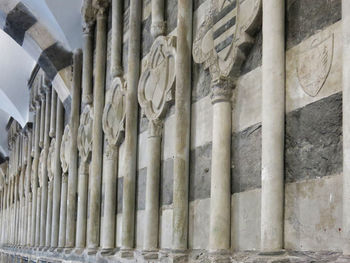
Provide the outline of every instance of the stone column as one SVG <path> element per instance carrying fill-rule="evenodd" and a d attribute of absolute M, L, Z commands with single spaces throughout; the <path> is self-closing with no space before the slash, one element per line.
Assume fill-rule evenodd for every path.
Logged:
<path fill-rule="evenodd" d="M 82 102 L 85 104 L 91 104 L 93 99 L 92 88 L 93 64 L 93 45 L 94 47 L 93 41 L 95 18 L 95 11 L 92 5 L 92 0 L 85 0 L 82 9 L 82 13 L 84 21 L 83 32 L 83 55 L 82 78 L 82 89 L 83 87 L 82 96 Z"/>
<path fill-rule="evenodd" d="M 42 189 L 43 188 L 39 187 L 37 189 L 37 208 L 36 213 L 35 232 L 35 247 L 39 247 L 40 243 L 40 229 L 41 219 L 40 215 L 41 209 L 41 197 Z"/>
<path fill-rule="evenodd" d="M 350 27 L 348 26 L 350 22 L 350 1 L 344 0 L 342 2 L 342 17 L 343 51 L 343 80 L 342 78 L 343 86 L 343 227 L 342 225 L 343 231 L 343 252 L 344 256 L 350 256 L 350 162 L 350 116 L 350 70 Z"/>
<path fill-rule="evenodd" d="M 41 107 L 40 126 L 40 130 L 39 145 L 41 149 L 43 146 L 44 141 L 45 123 L 45 107 L 46 109 L 45 102 L 45 95 L 43 94 L 41 94 Z M 42 90 L 41 92 L 43 92 Z"/>
<path fill-rule="evenodd" d="M 49 136 L 53 138 L 54 136 L 55 138 L 56 124 L 56 117 L 57 99 L 57 94 L 54 88 L 52 88 L 52 90 L 51 95 L 52 93 L 51 102 L 51 112 L 50 123 L 50 127 Z"/>
<path fill-rule="evenodd" d="M 35 131 L 34 146 L 34 157 L 32 165 L 31 181 L 32 193 L 32 207 L 31 216 L 32 214 L 31 221 L 31 240 L 30 238 L 31 243 L 30 243 L 32 247 L 35 246 L 35 242 L 36 222 L 37 198 L 37 186 L 38 184 L 37 179 L 38 175 L 39 157 L 40 152 L 39 151 L 40 129 L 40 124 L 41 108 L 39 103 L 37 101 L 36 106 Z"/>
<path fill-rule="evenodd" d="M 122 66 L 122 56 L 123 34 L 123 1 L 121 0 L 112 0 L 112 35 L 111 58 L 111 70 L 112 78 L 119 77 L 121 77 L 123 73 Z"/>
<path fill-rule="evenodd" d="M 177 35 L 177 47 L 176 70 L 175 111 L 175 144 L 173 200 L 173 224 L 172 247 L 174 252 L 186 250 L 188 243 L 187 239 L 188 235 L 188 194 L 189 160 L 190 145 L 191 97 L 191 57 L 192 35 L 192 0 L 178 0 Z"/>
<path fill-rule="evenodd" d="M 58 247 L 61 248 L 65 247 L 66 236 L 66 232 L 67 212 L 67 187 L 68 181 L 67 174 L 63 173 L 65 174 L 62 174 L 62 181 L 61 194 L 60 209 L 60 213 L 59 232 L 59 236 Z"/>
<path fill-rule="evenodd" d="M 25 231 L 24 244 L 25 246 L 29 246 L 29 239 L 30 219 L 29 213 L 30 209 L 31 209 L 29 200 L 30 190 L 30 182 L 32 163 L 32 159 L 31 155 L 32 147 L 32 130 L 28 130 L 27 135 L 28 139 L 27 146 L 27 159 L 26 166 L 25 187 L 25 194 L 26 198 L 25 209 L 25 220 L 24 233 Z"/>
<path fill-rule="evenodd" d="M 148 139 L 147 143 L 148 155 L 147 176 L 146 185 L 145 226 L 144 231 L 144 253 L 149 253 L 151 257 L 152 252 L 158 251 L 159 215 L 159 196 L 160 174 L 161 150 L 162 121 L 150 121 L 148 131 Z M 159 255 L 152 255 L 157 257 Z M 147 255 L 144 257 L 147 258 Z"/>
<path fill-rule="evenodd" d="M 96 253 L 99 245 L 100 231 L 100 211 L 101 191 L 102 157 L 103 140 L 102 123 L 102 118 L 104 103 L 105 72 L 106 60 L 106 43 L 107 39 L 106 28 L 108 1 L 103 0 L 93 2 L 97 10 L 96 37 L 96 64 L 94 84 L 93 111 L 92 149 L 91 172 L 89 179 L 89 200 L 88 215 L 87 237 L 88 249 L 90 253 Z"/>
<path fill-rule="evenodd" d="M 88 162 L 91 157 L 92 135 L 92 125 L 93 121 L 92 116 L 92 111 L 90 106 L 86 105 L 81 116 L 80 120 L 80 124 L 78 132 L 78 146 L 80 159 L 79 174 L 78 194 L 77 217 L 77 226 L 76 247 L 79 253 L 85 247 L 86 243 L 87 215 L 87 206 L 88 186 L 88 182 L 89 166 Z"/>
<path fill-rule="evenodd" d="M 44 141 L 44 150 L 43 148 L 44 153 L 42 163 L 43 161 L 42 178 L 42 186 L 41 199 L 41 203 L 40 238 L 40 247 L 44 247 L 46 243 L 45 241 L 46 237 L 46 229 L 47 209 L 48 187 L 48 173 L 46 165 L 47 163 L 47 158 L 49 150 L 50 143 L 50 139 L 49 135 L 50 127 L 51 95 L 51 87 L 47 86 L 51 84 L 44 83 L 47 85 L 45 89 L 46 89 L 46 101 L 45 118 Z"/>
<path fill-rule="evenodd" d="M 115 246 L 115 216 L 116 200 L 117 174 L 118 166 L 117 162 L 118 158 L 118 147 L 111 145 L 107 144 L 107 149 L 104 155 L 103 178 L 103 196 L 104 196 L 102 213 L 101 238 L 101 245 L 103 253 L 108 253 L 112 251 Z"/>
<path fill-rule="evenodd" d="M 279 251 L 283 248 L 283 215 L 284 193 L 284 132 L 285 100 L 285 1 L 263 0 L 263 40 L 262 83 L 262 172 L 261 207 L 261 253 L 267 253 Z"/>
<path fill-rule="evenodd" d="M 231 164 L 231 118 L 232 114 L 231 103 L 232 88 L 227 81 L 219 81 L 212 84 L 213 123 L 213 128 L 212 133 L 213 139 L 212 143 L 211 184 L 210 215 L 209 249 L 213 254 L 220 253 L 218 254 L 227 253 L 230 248 L 230 232 L 231 196 L 231 180 L 230 176 Z"/>
<path fill-rule="evenodd" d="M 73 248 L 75 246 L 76 222 L 76 211 L 77 205 L 76 205 L 78 173 L 78 155 L 77 140 L 79 124 L 80 100 L 81 83 L 82 57 L 82 53 L 80 49 L 75 51 L 73 61 L 74 62 L 73 66 L 74 70 L 73 75 L 72 98 L 71 110 L 70 123 L 70 152 L 68 180 L 67 199 L 67 211 L 66 240 L 65 247 L 69 248 Z"/>
<path fill-rule="evenodd" d="M 125 164 L 123 187 L 123 203 L 122 226 L 122 250 L 121 257 L 128 257 L 133 255 L 130 252 L 134 246 L 134 230 L 135 208 L 135 196 L 136 176 L 137 154 L 137 135 L 138 107 L 137 94 L 140 71 L 140 52 L 141 30 L 141 11 L 142 3 L 138 0 L 130 0 L 129 39 L 128 62 L 128 77 L 127 81 L 128 85 L 126 99 L 126 116 L 124 164 Z"/>
<path fill-rule="evenodd" d="M 54 182 L 50 181 L 48 183 L 48 197 L 47 210 L 46 229 L 46 234 L 45 245 L 47 248 L 50 247 L 51 243 L 51 238 L 52 220 L 52 201 L 53 187 L 53 183 Z"/>
<path fill-rule="evenodd" d="M 58 245 L 59 223 L 60 208 L 61 182 L 61 175 L 60 152 L 60 147 L 62 139 L 64 112 L 62 102 L 57 98 L 56 132 L 56 144 L 54 156 L 55 160 L 54 176 L 53 181 L 53 193 L 52 216 L 52 223 L 51 246 L 52 248 L 56 248 Z"/>
<path fill-rule="evenodd" d="M 151 33 L 154 39 L 159 36 L 162 35 L 164 35 L 166 26 L 164 20 L 164 0 L 152 0 L 152 16 Z"/>

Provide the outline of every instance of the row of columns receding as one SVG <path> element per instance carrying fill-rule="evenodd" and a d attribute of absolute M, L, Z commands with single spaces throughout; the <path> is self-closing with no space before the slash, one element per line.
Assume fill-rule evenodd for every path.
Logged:
<path fill-rule="evenodd" d="M 116 190 L 119 144 L 107 141 L 108 157 L 103 146 L 104 130 L 102 126 L 105 103 L 105 84 L 108 1 L 92 1 L 86 0 L 83 7 L 84 24 L 83 51 L 74 52 L 71 112 L 68 126 L 64 129 L 64 108 L 56 93 L 45 78 L 32 90 L 32 109 L 34 113 L 34 128 L 28 127 L 21 133 L 18 128 L 9 131 L 10 154 L 7 181 L 0 192 L 1 224 L 1 244 L 82 251 L 86 249 L 92 255 L 100 249 L 105 253 L 116 251 Z M 263 0 L 262 32 L 263 36 L 262 87 L 262 144 L 261 249 L 263 253 L 283 251 L 284 149 L 285 80 L 285 1 Z M 191 90 L 192 0 L 179 0 L 177 15 L 175 113 L 175 146 L 173 188 L 172 249 L 175 255 L 183 255 L 188 248 L 188 208 Z M 225 95 L 217 90 L 228 84 L 216 83 L 213 87 L 212 97 L 213 111 L 213 134 L 209 242 L 209 250 L 214 255 L 225 255 L 230 250 L 231 204 L 230 182 L 231 178 L 231 120 L 232 112 L 231 91 Z M 137 155 L 138 90 L 140 74 L 141 20 L 142 1 L 130 0 L 130 7 L 127 82 L 125 101 L 124 167 L 122 228 L 120 253 L 123 258 L 132 256 L 135 237 L 135 198 Z M 157 257 L 159 224 L 159 180 L 161 136 L 156 134 L 149 135 L 148 148 L 149 162 L 147 172 L 144 247 L 145 256 Z M 111 71 L 112 79 L 122 78 L 123 0 L 112 0 L 112 30 Z M 347 116 L 346 103 L 344 105 L 344 230 L 350 229 L 348 192 L 350 183 L 347 159 L 350 129 Z M 152 0 L 152 35 L 155 39 L 165 33 L 164 0 Z M 348 73 L 350 38 L 350 27 L 344 27 L 344 59 L 343 72 Z M 343 0 L 343 22 L 350 19 L 350 4 Z M 344 100 L 348 98 L 349 74 L 343 74 Z M 345 234 L 344 254 L 350 253 L 348 234 Z M 93 72 L 93 49 L 96 45 L 94 77 Z M 101 202 L 104 206 L 101 215 Z"/>

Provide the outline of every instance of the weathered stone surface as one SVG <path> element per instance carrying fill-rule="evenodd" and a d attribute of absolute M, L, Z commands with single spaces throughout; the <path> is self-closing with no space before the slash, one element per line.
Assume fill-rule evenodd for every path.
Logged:
<path fill-rule="evenodd" d="M 25 34 L 27 30 L 37 22 L 36 18 L 35 17 L 27 8 L 24 4 L 20 2 L 16 6 L 16 7 L 9 12 L 6 18 L 6 22 L 5 24 L 4 31 L 8 34 L 21 46 L 23 43 Z"/>
<path fill-rule="evenodd" d="M 141 26 L 142 33 L 141 44 L 142 42 L 141 49 L 141 56 L 142 58 L 146 56 L 148 53 L 151 47 L 153 42 L 153 38 L 151 34 L 150 35 L 151 25 L 151 16 L 149 16 L 143 21 L 142 22 L 142 28 Z"/>
<path fill-rule="evenodd" d="M 318 31 L 340 20 L 341 18 L 341 0 L 334 0 L 330 1 L 326 0 L 310 0 L 306 1 L 300 0 L 288 0 L 286 5 L 287 9 L 286 20 L 286 44 L 288 49 L 296 45 L 308 37 L 314 34 Z"/>
<path fill-rule="evenodd" d="M 160 192 L 160 204 L 163 205 L 168 205 L 172 204 L 173 200 L 173 162 L 174 162 L 172 158 L 170 158 L 161 162 L 161 170 L 160 187 L 161 191 Z"/>
<path fill-rule="evenodd" d="M 205 70 L 203 65 L 202 64 L 192 63 L 192 103 L 193 103 L 210 94 L 211 89 L 210 88 L 211 78 L 208 70 Z"/>
<path fill-rule="evenodd" d="M 262 33 L 260 30 L 256 35 L 254 44 L 253 46 L 247 57 L 247 58 L 242 66 L 241 71 L 241 75 L 243 75 L 249 72 L 262 65 Z"/>
<path fill-rule="evenodd" d="M 166 34 L 170 34 L 177 26 L 177 7 L 178 1 L 170 0 L 165 0 L 165 21 L 167 22 L 166 25 Z"/>
<path fill-rule="evenodd" d="M 261 123 L 249 127 L 241 132 L 233 134 L 232 141 L 232 159 L 231 182 L 231 193 L 235 193 L 242 192 L 252 189 L 259 188 L 261 187 Z"/>
<path fill-rule="evenodd" d="M 342 171 L 342 94 L 338 93 L 308 105 L 302 108 L 287 114 L 286 121 L 285 157 L 286 182 L 292 182 L 307 179 L 317 178 L 330 175 L 333 175 Z"/>
<path fill-rule="evenodd" d="M 65 126 L 69 123 L 71 108 L 71 103 L 72 99 L 71 96 L 69 96 L 64 100 L 63 104 L 65 113 L 64 120 L 64 126 Z"/>
<path fill-rule="evenodd" d="M 199 199 L 204 199 L 210 197 L 210 188 L 211 166 L 212 149 L 212 145 L 213 144 L 209 143 L 202 146 L 200 146 L 195 149 L 191 151 L 190 162 L 190 171 L 189 188 L 190 186 L 189 195 L 189 200 L 191 201 Z"/>
<path fill-rule="evenodd" d="M 143 168 L 137 171 L 137 182 L 136 205 L 136 209 L 139 210 L 143 210 L 145 209 L 146 189 L 147 171 L 147 168 Z"/>
<path fill-rule="evenodd" d="M 117 194 L 117 214 L 121 213 L 123 210 L 123 179 L 125 178 L 121 177 L 118 177 Z"/>

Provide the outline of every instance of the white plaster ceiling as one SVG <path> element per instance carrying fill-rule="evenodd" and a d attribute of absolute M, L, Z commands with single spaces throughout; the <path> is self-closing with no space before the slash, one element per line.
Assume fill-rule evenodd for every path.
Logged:
<path fill-rule="evenodd" d="M 29 92 L 27 84 L 36 63 L 36 62 L 30 55 L 2 30 L 0 30 L 0 152 L 6 157 L 8 153 L 6 125 L 11 116 L 23 126 L 29 121 L 31 121 L 32 116 L 29 112 Z M 40 21 L 45 24 L 51 33 L 69 50 L 73 50 L 82 46 L 82 36 L 80 11 L 82 0 L 21 0 L 36 17 Z"/>

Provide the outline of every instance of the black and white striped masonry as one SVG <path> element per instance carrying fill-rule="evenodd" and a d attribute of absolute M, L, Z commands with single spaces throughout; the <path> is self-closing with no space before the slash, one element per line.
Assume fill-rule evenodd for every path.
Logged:
<path fill-rule="evenodd" d="M 64 83 L 65 83 L 59 72 L 72 65 L 72 52 L 68 50 L 56 38 L 49 30 L 46 25 L 41 22 L 37 18 L 24 3 L 18 0 L 4 0 L 0 2 L 0 27 L 5 32 L 22 47 L 26 50 L 29 54 L 45 72 L 49 78 L 54 83 L 59 83 L 55 86 L 61 100 L 64 101 L 69 97 L 69 90 Z"/>

